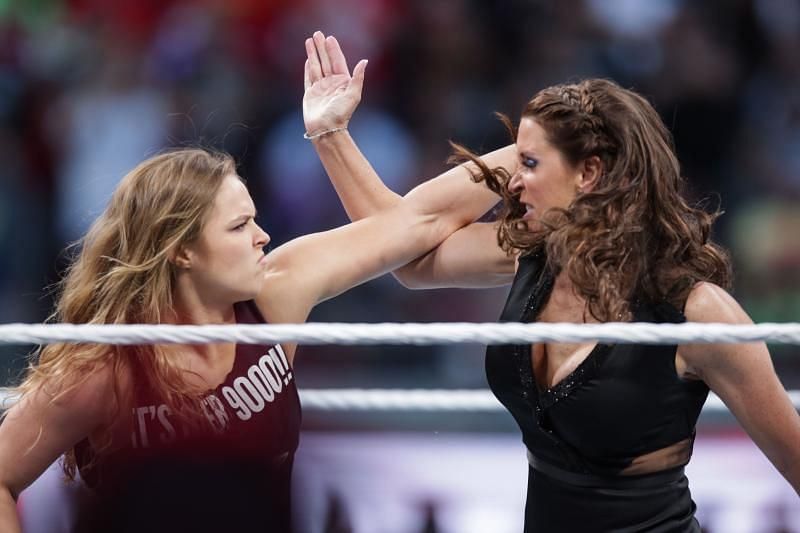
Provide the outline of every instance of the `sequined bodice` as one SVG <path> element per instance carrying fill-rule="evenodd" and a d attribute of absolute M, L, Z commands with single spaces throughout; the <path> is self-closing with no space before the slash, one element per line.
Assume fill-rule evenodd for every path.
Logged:
<path fill-rule="evenodd" d="M 526 446 L 537 457 L 568 470 L 613 475 L 630 465 L 634 458 L 693 436 L 697 418 L 709 390 L 703 382 L 679 379 L 675 367 L 676 346 L 616 345 L 598 344 L 572 372 L 550 389 L 541 390 L 537 388 L 531 361 L 531 345 L 509 345 L 488 347 L 486 358 L 486 370 L 490 386 L 498 398 L 509 410 L 521 428 Z M 526 322 L 535 320 L 553 289 L 554 279 L 542 254 L 520 257 L 518 270 L 500 320 Z M 684 322 L 683 314 L 667 303 L 639 304 L 633 307 L 635 322 Z"/>

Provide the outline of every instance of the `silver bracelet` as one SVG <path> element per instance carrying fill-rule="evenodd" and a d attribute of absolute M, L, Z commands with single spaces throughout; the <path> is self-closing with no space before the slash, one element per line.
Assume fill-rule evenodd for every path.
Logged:
<path fill-rule="evenodd" d="M 303 137 L 304 139 L 311 140 L 330 134 L 340 131 L 348 130 L 346 126 L 344 127 L 338 127 L 312 134 L 307 133 L 309 132 L 304 132 Z"/>

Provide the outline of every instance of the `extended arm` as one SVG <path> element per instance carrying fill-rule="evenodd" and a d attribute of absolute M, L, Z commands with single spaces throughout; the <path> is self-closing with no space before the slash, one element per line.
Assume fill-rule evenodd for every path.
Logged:
<path fill-rule="evenodd" d="M 276 249 L 267 256 L 267 271 L 264 286 L 256 301 L 269 322 L 304 322 L 313 306 L 354 286 L 393 270 L 426 253 L 438 245 L 458 228 L 450 221 L 445 221 L 426 210 L 427 202 L 421 201 L 412 205 L 404 202 L 389 210 L 333 230 L 300 237 Z"/>
<path fill-rule="evenodd" d="M 469 165 L 460 165 L 417 187 L 403 198 L 386 187 L 346 130 L 343 130 L 360 100 L 366 62 L 358 62 L 351 79 L 344 56 L 335 38 L 316 33 L 306 44 L 307 56 L 303 108 L 307 130 L 313 136 L 336 129 L 335 133 L 319 135 L 312 140 L 323 164 L 350 218 L 354 221 L 390 208 L 402 202 L 410 203 L 426 202 L 430 213 L 442 218 L 444 223 L 460 227 L 478 218 L 496 204 L 499 198 L 484 185 L 473 181 Z M 513 275 L 514 260 L 498 248 L 494 231 L 489 231 L 486 224 L 462 230 L 423 258 L 395 271 L 396 278 L 409 287 L 459 286 L 481 287 L 508 283 Z M 515 146 L 511 145 L 482 156 L 488 167 L 503 167 L 513 171 L 517 157 Z"/>
<path fill-rule="evenodd" d="M 722 344 L 684 345 L 680 352 L 691 371 L 701 377 L 716 394 L 722 399 L 762 451 L 800 495 L 800 418 L 775 372 L 765 343 L 745 344 Z M 746 324 L 753 323 L 736 301 L 723 290 L 713 284 L 701 283 L 694 288 L 686 304 L 686 316 L 689 321 Z"/>

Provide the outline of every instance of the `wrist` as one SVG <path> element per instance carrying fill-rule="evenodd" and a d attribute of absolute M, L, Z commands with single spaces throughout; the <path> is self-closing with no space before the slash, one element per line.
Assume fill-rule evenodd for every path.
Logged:
<path fill-rule="evenodd" d="M 323 128 L 317 129 L 313 131 L 307 131 L 303 133 L 303 138 L 309 140 L 318 140 L 324 137 L 327 137 L 340 132 L 347 132 L 347 123 L 344 126 L 328 128 Z"/>

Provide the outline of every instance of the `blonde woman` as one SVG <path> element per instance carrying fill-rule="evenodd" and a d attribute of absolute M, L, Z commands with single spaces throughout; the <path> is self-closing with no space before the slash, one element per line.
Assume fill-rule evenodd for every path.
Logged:
<path fill-rule="evenodd" d="M 610 81 L 596 79 L 544 88 L 525 104 L 513 145 L 481 160 L 461 148 L 459 154 L 480 164 L 475 179 L 488 185 L 482 192 L 458 180 L 448 183 L 453 200 L 440 215 L 478 218 L 494 201 L 503 199 L 498 223 L 474 223 L 458 231 L 431 252 L 394 273 L 407 285 L 415 287 L 476 287 L 512 284 L 500 321 L 597 323 L 622 321 L 751 323 L 749 317 L 728 293 L 730 266 L 726 252 L 708 238 L 715 216 L 689 206 L 681 194 L 682 181 L 668 130 L 645 98 Z M 644 531 L 675 532 L 700 531 L 684 468 L 691 457 L 697 419 L 710 389 L 725 402 L 751 437 L 796 491 L 800 492 L 800 419 L 775 373 L 765 344 L 652 346 L 638 344 L 542 343 L 488 347 L 486 358 L 487 379 L 492 390 L 516 420 L 528 451 L 528 485 L 524 531 Z M 403 200 L 383 185 L 346 132 L 347 123 L 360 99 L 365 63 L 357 64 L 352 79 L 337 41 L 318 32 L 307 43 L 305 115 L 307 129 L 332 132 L 313 142 L 352 220 L 398 206 Z M 463 201 L 470 191 L 486 203 Z M 420 187 L 436 190 L 440 177 Z"/>
<path fill-rule="evenodd" d="M 300 407 L 292 368 L 296 345 L 253 346 L 236 344 L 123 346 L 84 344 L 53 344 L 42 347 L 18 391 L 22 397 L 7 413 L 0 426 L 0 532 L 20 531 L 14 502 L 22 490 L 63 454 L 63 470 L 70 479 L 78 473 L 94 491 L 93 505 L 80 515 L 79 531 L 290 531 L 289 481 L 299 433 Z M 270 236 L 257 225 L 255 206 L 229 155 L 197 149 L 183 149 L 155 156 L 141 163 L 122 179 L 107 207 L 83 238 L 62 285 L 52 321 L 83 324 L 212 324 L 304 322 L 313 306 L 362 282 L 400 266 L 432 248 L 470 220 L 455 216 L 432 216 L 453 199 L 435 190 L 423 191 L 385 213 L 333 230 L 298 238 L 265 255 Z M 451 172 L 451 178 L 468 181 L 470 173 L 461 167 Z"/>

